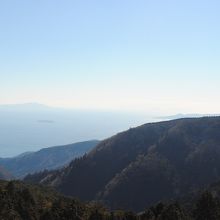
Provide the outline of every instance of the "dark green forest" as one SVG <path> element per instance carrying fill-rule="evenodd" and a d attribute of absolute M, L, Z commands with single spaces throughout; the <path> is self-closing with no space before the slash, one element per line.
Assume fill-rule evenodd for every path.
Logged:
<path fill-rule="evenodd" d="M 220 191 L 220 184 L 217 184 L 208 191 L 201 192 L 193 197 L 190 197 L 186 200 L 178 202 L 176 201 L 172 201 L 165 203 L 160 202 L 155 205 L 150 207 L 139 213 L 134 213 L 130 211 L 118 210 L 111 211 L 99 203 L 92 202 L 88 203 L 83 203 L 77 200 L 67 197 L 62 196 L 53 190 L 45 187 L 27 184 L 17 181 L 0 181 L 0 216 L 1 220 L 60 220 L 64 219 L 73 220 L 190 220 L 216 220 L 220 219 L 220 200 L 218 196 Z"/>

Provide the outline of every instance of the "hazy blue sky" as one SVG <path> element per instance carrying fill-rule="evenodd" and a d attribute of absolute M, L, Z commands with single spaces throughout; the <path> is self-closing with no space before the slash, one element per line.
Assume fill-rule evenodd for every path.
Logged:
<path fill-rule="evenodd" d="M 94 0 L 1 0 L 0 5 L 0 104 L 9 103 L 38 102 L 54 106 L 60 106 L 77 108 L 152 111 L 167 113 L 188 112 L 213 113 L 220 112 L 220 104 L 219 100 L 220 88 L 220 0 Z"/>

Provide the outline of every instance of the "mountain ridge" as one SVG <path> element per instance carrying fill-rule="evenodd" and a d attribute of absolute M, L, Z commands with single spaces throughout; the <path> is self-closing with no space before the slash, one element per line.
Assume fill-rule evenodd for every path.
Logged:
<path fill-rule="evenodd" d="M 85 201 L 90 200 L 95 200 L 103 202 L 112 208 L 123 208 L 137 211 L 155 203 L 155 201 L 181 197 L 186 193 L 205 186 L 220 179 L 220 164 L 219 160 L 220 154 L 220 117 L 204 117 L 202 118 L 187 118 L 161 122 L 149 123 L 143 125 L 120 133 L 99 143 L 90 153 L 83 157 L 72 161 L 66 168 L 56 171 L 32 175 L 25 178 L 25 181 L 35 182 L 56 187 L 58 190 L 66 195 L 77 197 Z"/>
<path fill-rule="evenodd" d="M 38 172 L 45 169 L 50 170 L 58 168 L 68 164 L 72 160 L 77 157 L 82 156 L 89 151 L 100 142 L 97 140 L 89 140 L 91 141 L 78 142 L 73 144 L 63 145 L 51 147 L 44 148 L 38 151 L 34 152 L 28 152 L 24 153 L 12 158 L 0 158 L 0 164 L 12 173 L 15 178 L 21 178 L 30 173 Z"/>

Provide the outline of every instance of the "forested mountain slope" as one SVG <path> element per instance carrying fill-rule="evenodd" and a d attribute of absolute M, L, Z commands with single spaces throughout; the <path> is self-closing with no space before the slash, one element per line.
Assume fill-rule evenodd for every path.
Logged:
<path fill-rule="evenodd" d="M 12 177 L 12 176 L 4 167 L 0 166 L 0 179 L 7 180 L 11 179 Z"/>
<path fill-rule="evenodd" d="M 113 208 L 124 208 L 138 211 L 161 200 L 182 197 L 187 193 L 204 187 L 213 182 L 220 180 L 220 117 L 205 117 L 195 119 L 189 118 L 163 122 L 146 124 L 139 127 L 130 129 L 103 141 L 92 151 L 87 155 L 70 163 L 68 167 L 57 171 L 41 173 L 26 177 L 25 181 L 41 183 L 47 185 L 54 186 L 61 192 L 65 194 L 77 197 L 84 200 L 97 200 L 102 201 L 109 206 Z"/>

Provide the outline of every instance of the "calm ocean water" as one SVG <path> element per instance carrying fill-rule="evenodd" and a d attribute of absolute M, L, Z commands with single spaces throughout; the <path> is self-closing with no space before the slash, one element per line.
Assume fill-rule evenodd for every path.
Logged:
<path fill-rule="evenodd" d="M 137 114 L 121 113 L 88 112 L 56 110 L 49 111 L 0 111 L 0 157 L 5 157 L 14 156 L 27 151 L 35 151 L 41 148 L 58 145 L 73 143 L 79 141 L 94 139 L 98 139 L 100 140 L 106 138 L 126 129 L 156 120 L 151 117 Z"/>

